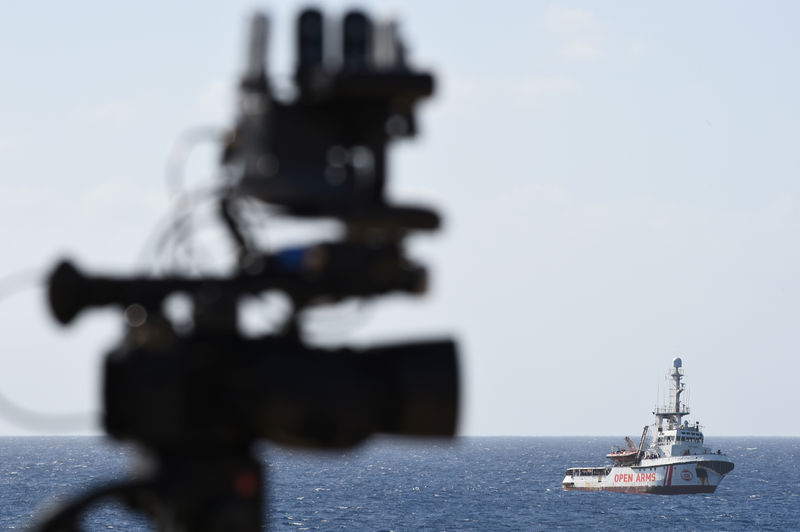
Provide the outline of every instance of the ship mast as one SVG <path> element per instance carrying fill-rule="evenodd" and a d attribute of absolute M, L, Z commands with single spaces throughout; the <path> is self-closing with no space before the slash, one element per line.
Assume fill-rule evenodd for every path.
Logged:
<path fill-rule="evenodd" d="M 683 377 L 682 362 L 681 358 L 677 357 L 673 359 L 673 365 L 669 374 L 672 379 L 670 394 L 670 401 L 666 408 L 656 408 L 653 413 L 657 419 L 657 424 L 660 429 L 666 419 L 668 429 L 674 429 L 681 425 L 682 417 L 689 414 L 688 406 L 681 403 L 681 395 L 685 390 L 685 386 L 681 381 Z"/>

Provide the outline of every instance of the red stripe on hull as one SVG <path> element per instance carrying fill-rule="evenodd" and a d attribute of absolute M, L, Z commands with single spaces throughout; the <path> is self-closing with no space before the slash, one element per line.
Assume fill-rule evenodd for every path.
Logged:
<path fill-rule="evenodd" d="M 707 486 L 640 486 L 618 487 L 609 487 L 587 488 L 571 486 L 562 486 L 565 491 L 607 491 L 623 493 L 648 494 L 671 495 L 689 494 L 712 493 L 716 490 L 716 486 Z"/>

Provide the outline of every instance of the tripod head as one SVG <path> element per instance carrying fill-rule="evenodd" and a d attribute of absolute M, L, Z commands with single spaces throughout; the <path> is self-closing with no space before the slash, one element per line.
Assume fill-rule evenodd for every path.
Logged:
<path fill-rule="evenodd" d="M 49 280 L 49 302 L 56 320 L 66 325 L 87 307 L 112 305 L 122 309 L 127 323 L 123 340 L 106 355 L 103 381 L 104 427 L 113 438 L 140 444 L 153 459 L 154 468 L 142 480 L 96 490 L 46 521 L 42 530 L 73 530 L 84 507 L 101 497 L 118 496 L 129 506 L 143 510 L 164 530 L 251 531 L 262 529 L 264 475 L 252 445 L 261 440 L 319 448 L 347 448 L 376 433 L 447 437 L 455 432 L 458 397 L 456 344 L 448 339 L 330 350 L 308 344 L 297 318 L 302 309 L 350 298 L 373 298 L 394 292 L 419 295 L 427 288 L 427 271 L 405 255 L 404 241 L 409 232 L 436 229 L 441 221 L 434 211 L 424 207 L 390 205 L 385 196 L 387 146 L 392 140 L 415 135 L 414 105 L 433 91 L 433 76 L 410 69 L 394 25 L 374 23 L 360 11 L 348 12 L 337 27 L 316 10 L 305 10 L 297 20 L 296 98 L 286 101 L 275 97 L 266 69 L 267 18 L 258 14 L 253 19 L 247 68 L 240 86 L 240 117 L 221 151 L 227 178 L 219 198 L 219 215 L 239 253 L 236 270 L 225 276 L 114 277 L 86 275 L 66 260 L 56 267 Z M 340 239 L 278 249 L 260 249 L 241 218 L 243 201 L 257 201 L 295 219 L 336 219 L 346 228 Z M 293 303 L 283 326 L 269 335 L 248 339 L 238 330 L 238 305 L 244 296 L 279 290 Z M 176 294 L 187 296 L 192 306 L 190 327 L 176 327 L 165 310 L 165 300 Z"/>

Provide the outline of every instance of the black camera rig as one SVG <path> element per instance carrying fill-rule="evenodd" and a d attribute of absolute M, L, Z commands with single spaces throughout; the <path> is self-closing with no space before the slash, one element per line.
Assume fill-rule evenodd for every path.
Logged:
<path fill-rule="evenodd" d="M 438 229 L 439 215 L 423 207 L 390 205 L 385 196 L 387 145 L 391 140 L 415 134 L 414 105 L 433 92 L 433 76 L 410 69 L 394 25 L 374 23 L 360 11 L 348 12 L 337 26 L 311 8 L 298 16 L 296 94 L 292 100 L 276 98 L 266 72 L 267 18 L 258 14 L 253 20 L 247 69 L 241 84 L 241 111 L 236 127 L 224 145 L 222 159 L 228 178 L 218 199 L 220 217 L 238 251 L 235 272 L 219 277 L 173 276 L 118 278 L 84 275 L 66 261 L 56 267 L 49 281 L 49 302 L 56 319 L 65 325 L 88 306 L 116 305 L 124 311 L 127 326 L 124 340 L 105 357 L 103 392 L 105 429 L 113 438 L 140 444 L 152 459 L 152 469 L 137 479 L 96 489 L 56 513 L 40 526 L 41 530 L 77 530 L 83 510 L 101 498 L 115 497 L 152 518 L 163 531 L 260 531 L 264 518 L 264 475 L 253 448 L 258 440 L 325 448 L 351 447 L 376 433 L 447 437 L 455 432 L 458 400 L 457 350 L 452 340 L 419 341 L 362 348 L 325 348 L 308 345 L 299 322 L 299 312 L 320 303 L 379 296 L 393 292 L 420 294 L 427 288 L 426 269 L 407 258 L 402 244 L 409 232 Z M 344 228 L 342 239 L 277 250 L 258 249 L 241 218 L 240 202 L 256 199 L 290 217 L 338 220 Z M 293 304 L 282 328 L 262 338 L 245 338 L 238 329 L 237 307 L 242 296 L 280 290 Z M 175 327 L 164 310 L 165 300 L 178 293 L 188 297 L 192 307 L 191 327 Z"/>

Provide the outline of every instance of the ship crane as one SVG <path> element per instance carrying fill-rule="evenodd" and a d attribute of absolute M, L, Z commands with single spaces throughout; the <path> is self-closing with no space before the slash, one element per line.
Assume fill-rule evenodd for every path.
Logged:
<path fill-rule="evenodd" d="M 649 427 L 649 425 L 645 425 L 643 429 L 642 435 L 640 441 L 637 451 L 637 461 L 641 460 L 643 453 L 644 444 L 645 442 Z"/>

